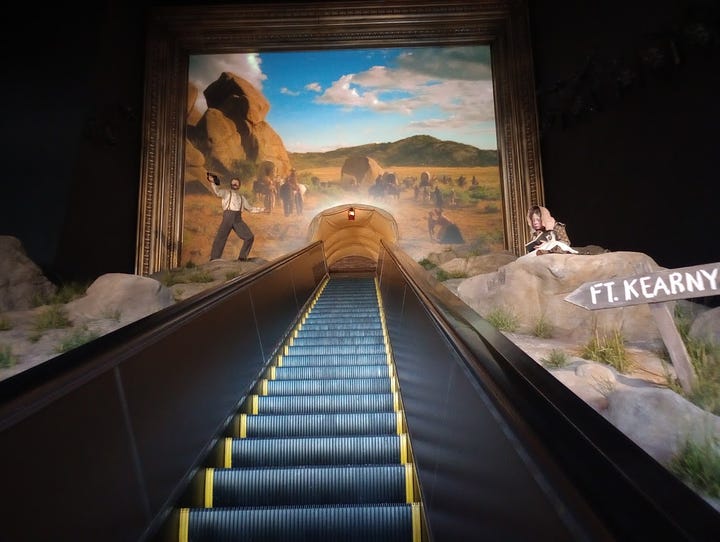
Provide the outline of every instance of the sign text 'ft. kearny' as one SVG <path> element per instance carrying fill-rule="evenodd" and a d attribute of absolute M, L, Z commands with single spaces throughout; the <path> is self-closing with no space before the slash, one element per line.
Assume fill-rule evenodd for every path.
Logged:
<path fill-rule="evenodd" d="M 584 283 L 564 299 L 568 301 L 588 309 L 608 308 L 689 298 L 711 296 L 720 294 L 720 263 L 716 263 L 685 268 L 674 269 L 652 273 L 647 273 L 624 278 Z"/>

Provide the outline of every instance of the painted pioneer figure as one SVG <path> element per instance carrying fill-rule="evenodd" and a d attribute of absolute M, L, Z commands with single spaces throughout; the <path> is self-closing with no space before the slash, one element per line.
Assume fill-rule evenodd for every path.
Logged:
<path fill-rule="evenodd" d="M 444 244 L 465 243 L 464 239 L 457 225 L 445 216 L 441 208 L 437 207 L 428 213 L 428 230 L 431 240 Z"/>
<path fill-rule="evenodd" d="M 219 187 L 220 182 L 217 175 L 207 172 L 207 179 L 214 194 L 222 199 L 223 216 L 216 233 L 211 249 L 210 260 L 220 259 L 226 244 L 230 231 L 234 231 L 243 242 L 238 259 L 246 262 L 254 241 L 254 234 L 242 217 L 243 210 L 254 213 L 261 212 L 261 208 L 252 207 L 246 198 L 239 191 L 241 182 L 238 178 L 232 178 L 231 183 L 231 190 Z"/>

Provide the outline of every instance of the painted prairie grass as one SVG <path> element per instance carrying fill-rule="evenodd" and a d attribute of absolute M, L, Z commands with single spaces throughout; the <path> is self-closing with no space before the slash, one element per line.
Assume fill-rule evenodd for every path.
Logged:
<path fill-rule="evenodd" d="M 351 190 L 340 180 L 340 165 L 324 167 L 298 167 L 298 174 L 308 187 L 303 215 L 284 216 L 279 200 L 271 213 L 254 213 L 246 218 L 255 235 L 252 255 L 270 260 L 307 244 L 308 227 L 313 217 L 328 207 L 351 202 L 367 203 L 387 210 L 396 221 L 399 229 L 399 244 L 416 241 L 430 241 L 427 229 L 427 213 L 434 205 L 433 201 L 416 200 L 412 189 L 403 189 L 398 202 L 389 199 L 378 201 L 370 198 L 367 184 Z M 453 167 L 430 168 L 431 175 L 439 179 L 446 177 L 451 180 L 438 183 L 445 197 L 453 189 L 456 194 L 456 204 L 446 208 L 446 215 L 458 225 L 468 246 L 483 238 L 483 253 L 504 249 L 504 228 L 498 167 L 477 167 L 473 168 Z M 208 262 L 210 249 L 221 215 L 219 199 L 211 193 L 195 192 L 185 194 L 181 256 L 181 264 L 191 261 Z M 397 167 L 389 164 L 383 169 L 395 171 L 401 181 L 407 177 L 419 178 L 425 167 L 417 166 Z M 231 233 L 222 256 L 228 259 L 237 257 L 241 242 Z M 253 205 L 262 206 L 262 202 L 249 192 L 249 183 L 243 183 L 241 190 Z M 463 186 L 459 186 L 457 181 L 462 175 L 467 179 Z M 473 187 L 470 181 L 474 175 L 478 183 Z M 445 248 L 438 244 L 438 250 Z"/>

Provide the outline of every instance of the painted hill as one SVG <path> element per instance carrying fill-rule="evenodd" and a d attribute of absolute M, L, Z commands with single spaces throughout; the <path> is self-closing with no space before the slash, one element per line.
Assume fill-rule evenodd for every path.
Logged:
<path fill-rule="evenodd" d="M 348 157 L 358 155 L 368 156 L 374 159 L 379 163 L 397 166 L 413 166 L 420 165 L 429 167 L 436 166 L 498 166 L 498 150 L 482 150 L 472 146 L 450 141 L 445 141 L 426 135 L 417 135 L 394 142 L 368 144 L 359 146 L 342 148 L 322 153 L 288 153 L 294 168 L 305 169 L 314 167 L 341 166 Z"/>

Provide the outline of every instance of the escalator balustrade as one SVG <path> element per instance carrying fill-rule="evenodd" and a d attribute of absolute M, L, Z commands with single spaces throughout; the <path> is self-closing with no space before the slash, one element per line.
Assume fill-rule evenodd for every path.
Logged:
<path fill-rule="evenodd" d="M 177 512 L 179 541 L 183 542 L 244 540 L 263 541 L 295 541 L 359 540 L 420 542 L 427 539 L 418 485 L 387 333 L 377 281 L 374 277 L 331 277 L 324 283 L 245 403 L 231 424 L 230 434 L 218 444 L 217 464 L 198 473 L 196 483 L 202 487 L 202 501 Z"/>

